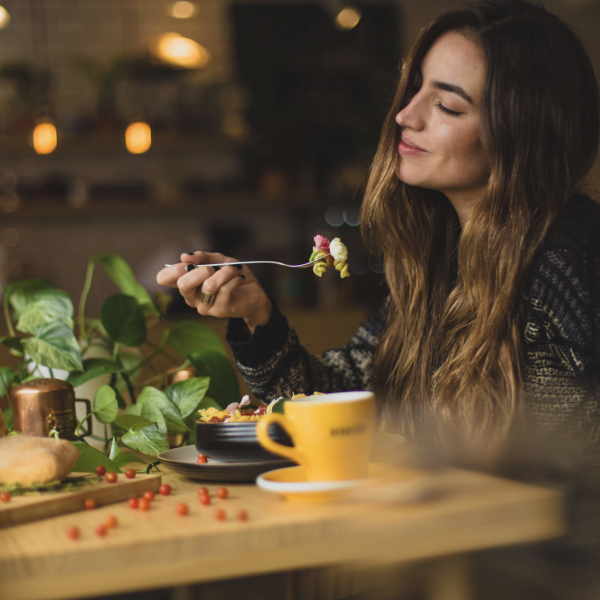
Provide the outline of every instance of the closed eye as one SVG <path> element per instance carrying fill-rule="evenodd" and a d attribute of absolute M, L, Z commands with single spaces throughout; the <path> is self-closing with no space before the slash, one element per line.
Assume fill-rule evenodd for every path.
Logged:
<path fill-rule="evenodd" d="M 449 109 L 440 103 L 437 103 L 436 106 L 442 112 L 451 116 L 459 116 L 463 113 L 455 111 Z"/>

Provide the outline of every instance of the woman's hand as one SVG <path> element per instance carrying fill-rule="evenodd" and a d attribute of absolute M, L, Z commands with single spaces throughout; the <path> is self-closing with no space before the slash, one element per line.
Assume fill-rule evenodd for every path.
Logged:
<path fill-rule="evenodd" d="M 252 334 L 256 326 L 267 324 L 271 313 L 271 302 L 258 281 L 247 266 L 237 266 L 214 268 L 210 267 L 194 268 L 187 272 L 188 264 L 196 265 L 229 262 L 237 262 L 237 260 L 218 253 L 197 251 L 192 254 L 185 253 L 181 255 L 181 263 L 162 269 L 157 275 L 157 282 L 161 285 L 178 289 L 189 306 L 196 308 L 200 315 L 222 318 L 243 318 Z M 205 298 L 216 294 L 214 299 Z"/>

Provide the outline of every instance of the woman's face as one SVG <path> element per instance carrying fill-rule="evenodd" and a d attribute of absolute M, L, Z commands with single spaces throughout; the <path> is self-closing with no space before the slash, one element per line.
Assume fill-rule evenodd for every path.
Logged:
<path fill-rule="evenodd" d="M 400 180 L 411 185 L 441 191 L 450 199 L 461 216 L 458 204 L 467 204 L 471 206 L 483 195 L 489 174 L 489 164 L 480 139 L 480 106 L 485 74 L 485 62 L 478 45 L 459 33 L 448 32 L 437 39 L 424 57 L 409 103 L 396 117 L 396 121 L 402 128 L 397 174 Z"/>

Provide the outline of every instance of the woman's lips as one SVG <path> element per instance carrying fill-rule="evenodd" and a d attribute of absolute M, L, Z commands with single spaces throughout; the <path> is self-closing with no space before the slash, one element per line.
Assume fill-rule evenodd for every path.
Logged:
<path fill-rule="evenodd" d="M 410 144 L 409 140 L 402 139 L 399 144 L 398 149 L 401 156 L 414 157 L 423 156 L 429 153 L 428 152 L 416 146 Z"/>

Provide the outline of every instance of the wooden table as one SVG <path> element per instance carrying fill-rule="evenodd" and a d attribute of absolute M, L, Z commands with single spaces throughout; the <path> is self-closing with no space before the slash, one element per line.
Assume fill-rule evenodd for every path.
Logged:
<path fill-rule="evenodd" d="M 562 504 L 560 496 L 554 491 L 466 471 L 449 471 L 439 476 L 443 493 L 437 498 L 418 504 L 398 504 L 366 502 L 309 504 L 285 501 L 252 485 L 229 485 L 230 499 L 214 501 L 208 508 L 199 504 L 197 497 L 198 484 L 164 470 L 164 480 L 171 484 L 174 492 L 168 497 L 158 496 L 149 512 L 135 511 L 122 503 L 0 530 L 0 598 L 14 600 L 47 600 L 72 598 L 173 586 L 361 561 L 399 563 L 437 557 L 451 557 L 464 552 L 553 538 L 563 533 Z M 121 524 L 105 538 L 98 538 L 92 529 L 110 514 L 116 515 Z M 77 541 L 69 540 L 64 532 L 71 523 L 79 526 L 83 536 Z M 182 501 L 190 504 L 189 516 L 176 515 L 175 504 Z M 226 508 L 228 519 L 222 523 L 214 519 L 216 507 Z M 240 523 L 233 517 L 241 507 L 249 512 L 249 521 Z M 206 486 L 214 493 L 216 484 Z"/>

